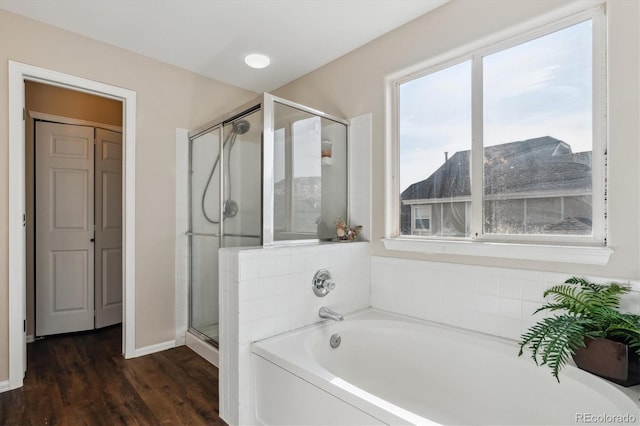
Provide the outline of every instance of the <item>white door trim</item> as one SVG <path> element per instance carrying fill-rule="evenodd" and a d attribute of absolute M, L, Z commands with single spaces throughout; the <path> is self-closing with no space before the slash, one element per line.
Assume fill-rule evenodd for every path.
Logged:
<path fill-rule="evenodd" d="M 133 91 L 50 70 L 9 60 L 9 236 L 9 389 L 14 389 L 22 386 L 26 360 L 26 349 L 24 323 L 26 318 L 25 299 L 26 284 L 25 273 L 26 244 L 23 217 L 25 210 L 25 135 L 23 115 L 25 110 L 24 89 L 24 81 L 29 80 L 79 91 L 118 100 L 123 102 L 123 141 L 124 145 L 123 166 L 123 296 L 123 349 L 125 358 L 135 357 L 135 165 L 136 93 Z"/>

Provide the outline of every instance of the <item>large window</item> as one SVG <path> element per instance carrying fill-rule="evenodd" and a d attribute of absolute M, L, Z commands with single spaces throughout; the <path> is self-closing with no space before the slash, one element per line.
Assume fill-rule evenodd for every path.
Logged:
<path fill-rule="evenodd" d="M 568 19 L 444 63 L 435 64 L 418 75 L 396 81 L 399 183 L 399 235 L 497 240 L 605 243 L 604 168 L 605 161 L 604 118 L 604 45 L 598 35 L 604 33 L 597 20 L 604 12 L 598 9 Z"/>

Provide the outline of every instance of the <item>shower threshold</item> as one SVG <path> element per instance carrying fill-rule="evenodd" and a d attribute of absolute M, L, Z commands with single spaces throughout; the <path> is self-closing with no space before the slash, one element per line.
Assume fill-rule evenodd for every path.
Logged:
<path fill-rule="evenodd" d="M 197 329 L 190 327 L 188 331 L 197 337 L 204 342 L 214 346 L 214 347 L 218 348 L 219 330 L 219 324 L 214 324 L 206 326 L 200 327 Z"/>
<path fill-rule="evenodd" d="M 219 367 L 219 352 L 218 343 L 212 339 L 193 329 L 189 329 L 185 335 L 185 345 L 214 366 Z"/>

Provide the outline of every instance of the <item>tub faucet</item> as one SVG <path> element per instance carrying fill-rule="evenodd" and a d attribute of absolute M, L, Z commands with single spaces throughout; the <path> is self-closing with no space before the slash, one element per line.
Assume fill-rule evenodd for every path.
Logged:
<path fill-rule="evenodd" d="M 342 315 L 324 306 L 319 309 L 319 314 L 320 318 L 325 319 L 330 319 L 336 321 L 341 321 L 344 319 Z"/>

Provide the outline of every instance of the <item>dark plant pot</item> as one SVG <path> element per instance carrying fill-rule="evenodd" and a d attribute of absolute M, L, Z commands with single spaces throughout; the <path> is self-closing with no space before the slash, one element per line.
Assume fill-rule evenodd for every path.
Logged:
<path fill-rule="evenodd" d="M 640 383 L 640 358 L 636 352 L 626 344 L 603 338 L 589 339 L 585 339 L 586 347 L 578 350 L 573 356 L 574 361 L 579 368 L 626 387 L 635 385 Z"/>

